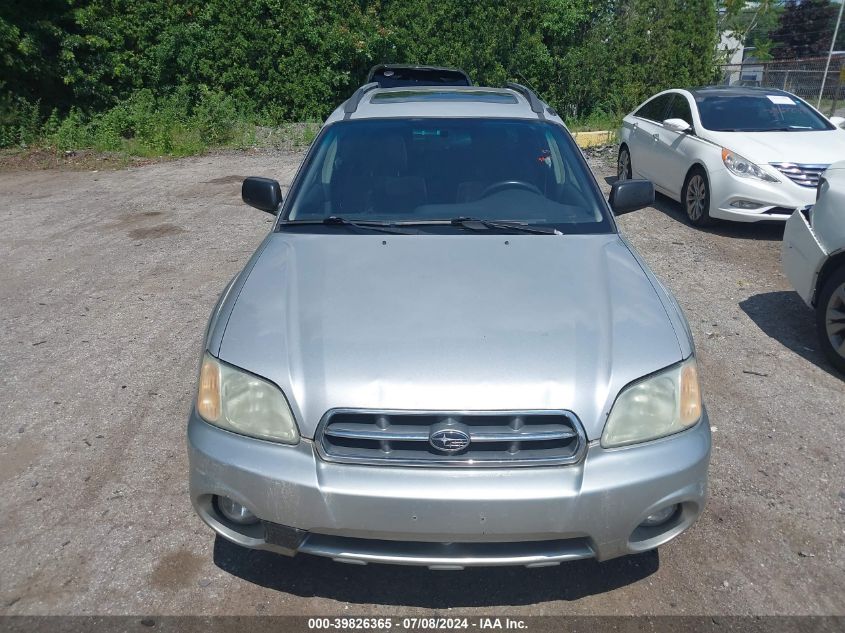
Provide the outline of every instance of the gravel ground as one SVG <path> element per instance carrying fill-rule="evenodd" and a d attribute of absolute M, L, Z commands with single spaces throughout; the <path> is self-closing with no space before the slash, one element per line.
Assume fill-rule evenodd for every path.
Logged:
<path fill-rule="evenodd" d="M 0 173 L 0 251 L 5 268 L 0 286 L 0 404 L 5 420 L 0 435 L 0 614 L 410 614 L 424 611 L 523 614 L 845 614 L 845 468 L 843 463 L 845 388 L 818 350 L 811 313 L 790 288 L 779 268 L 780 227 L 726 225 L 704 232 L 684 224 L 677 204 L 660 198 L 654 207 L 620 218 L 624 231 L 687 311 L 697 345 L 704 392 L 714 432 L 710 503 L 698 524 L 658 552 L 598 564 L 589 560 L 546 569 L 478 569 L 451 573 L 381 566 L 353 567 L 304 556 L 292 560 L 238 549 L 220 541 L 194 516 L 187 494 L 184 432 L 205 320 L 225 282 L 241 268 L 270 226 L 270 218 L 239 203 L 239 184 L 244 175 L 273 176 L 289 184 L 302 154 L 278 152 L 206 156 L 115 171 L 24 171 Z M 614 155 L 612 150 L 592 154 L 592 165 L 606 189 Z"/>

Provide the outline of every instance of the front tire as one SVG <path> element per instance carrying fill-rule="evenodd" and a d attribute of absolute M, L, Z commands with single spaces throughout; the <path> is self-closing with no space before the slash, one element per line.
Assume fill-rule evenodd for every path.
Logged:
<path fill-rule="evenodd" d="M 816 304 L 816 319 L 817 331 L 822 348 L 826 356 L 838 371 L 845 373 L 845 266 L 840 266 L 826 282 L 822 288 Z"/>
<path fill-rule="evenodd" d="M 691 224 L 700 227 L 710 226 L 716 222 L 709 215 L 710 197 L 709 181 L 705 171 L 699 166 L 689 172 L 682 190 L 682 205 Z"/>
<path fill-rule="evenodd" d="M 632 177 L 632 166 L 630 152 L 626 145 L 622 145 L 620 148 L 617 163 L 617 181 L 630 180 Z"/>

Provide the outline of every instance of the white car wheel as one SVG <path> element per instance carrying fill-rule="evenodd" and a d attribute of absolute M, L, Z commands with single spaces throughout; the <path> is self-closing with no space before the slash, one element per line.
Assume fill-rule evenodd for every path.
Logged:
<path fill-rule="evenodd" d="M 617 180 L 621 181 L 632 179 L 632 174 L 631 159 L 629 151 L 627 147 L 624 146 L 620 148 L 617 164 Z"/>
<path fill-rule="evenodd" d="M 817 328 L 820 341 L 826 355 L 833 365 L 841 371 L 845 373 L 845 267 L 842 267 L 829 278 L 822 289 L 817 302 Z"/>
<path fill-rule="evenodd" d="M 706 174 L 701 168 L 695 168 L 688 176 L 683 188 L 682 195 L 682 201 L 687 217 L 692 224 L 698 226 L 706 226 L 712 224 L 713 221 L 709 214 L 710 195 L 709 186 Z"/>

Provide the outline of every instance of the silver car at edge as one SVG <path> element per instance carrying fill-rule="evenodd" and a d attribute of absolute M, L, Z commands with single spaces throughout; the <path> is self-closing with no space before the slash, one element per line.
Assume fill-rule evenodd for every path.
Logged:
<path fill-rule="evenodd" d="M 252 177 L 243 182 L 244 201 L 278 216 L 269 235 L 220 298 L 208 325 L 196 399 L 188 423 L 191 501 L 200 517 L 220 536 L 243 546 L 291 555 L 302 552 L 350 563 L 397 563 L 449 569 L 489 565 L 544 566 L 581 558 L 605 560 L 656 548 L 682 533 L 699 517 L 705 503 L 711 440 L 707 415 L 701 401 L 692 337 L 680 307 L 618 230 L 613 215 L 649 205 L 655 195 L 650 182 L 632 180 L 616 183 L 607 202 L 558 114 L 524 86 L 383 88 L 362 86 L 327 119 L 283 202 L 277 181 Z"/>

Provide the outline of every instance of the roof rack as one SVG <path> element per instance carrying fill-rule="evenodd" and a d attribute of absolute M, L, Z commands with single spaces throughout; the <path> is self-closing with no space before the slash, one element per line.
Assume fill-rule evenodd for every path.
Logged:
<path fill-rule="evenodd" d="M 528 101 L 532 111 L 538 114 L 540 119 L 545 119 L 544 113 L 545 105 L 539 98 L 533 90 L 521 84 L 513 82 L 506 82 L 506 87 L 522 94 Z"/>
<path fill-rule="evenodd" d="M 379 84 L 375 82 L 371 82 L 360 86 L 344 104 L 344 118 L 347 119 L 356 111 L 361 100 L 366 93 L 374 89 L 379 87 Z"/>

